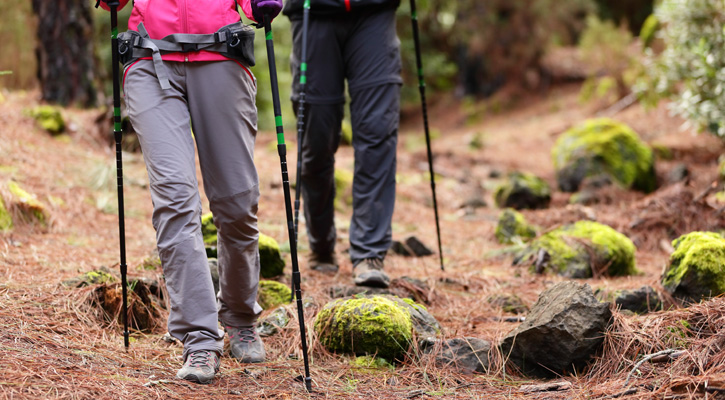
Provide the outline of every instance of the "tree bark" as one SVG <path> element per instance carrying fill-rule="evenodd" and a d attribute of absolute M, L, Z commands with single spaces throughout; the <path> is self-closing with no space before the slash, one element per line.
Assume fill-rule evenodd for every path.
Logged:
<path fill-rule="evenodd" d="M 38 65 L 38 76 L 41 86 L 43 100 L 64 105 L 74 104 L 86 107 L 94 106 L 98 98 L 94 82 L 93 47 L 93 30 L 91 4 L 88 0 L 32 0 L 33 9 L 38 18 L 38 46 L 36 50 Z"/>

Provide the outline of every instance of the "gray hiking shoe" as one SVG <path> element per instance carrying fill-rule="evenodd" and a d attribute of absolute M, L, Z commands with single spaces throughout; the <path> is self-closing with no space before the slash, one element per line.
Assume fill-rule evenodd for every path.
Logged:
<path fill-rule="evenodd" d="M 339 268 L 339 264 L 336 256 L 334 253 L 326 255 L 322 255 L 312 252 L 308 258 L 308 264 L 311 269 L 322 273 L 329 274 L 334 274 L 338 272 Z"/>
<path fill-rule="evenodd" d="M 365 286 L 383 288 L 387 288 L 391 280 L 383 270 L 384 267 L 382 258 L 369 258 L 356 262 L 353 268 L 353 276 L 355 285 L 360 286 Z"/>
<path fill-rule="evenodd" d="M 244 363 L 260 363 L 265 361 L 266 355 L 264 346 L 255 326 L 247 327 L 225 327 L 229 336 L 231 355 L 237 359 Z"/>
<path fill-rule="evenodd" d="M 200 350 L 189 353 L 183 367 L 176 373 L 176 378 L 186 380 L 202 384 L 208 384 L 213 380 L 220 367 L 220 360 L 219 355 L 214 351 L 204 350 Z"/>

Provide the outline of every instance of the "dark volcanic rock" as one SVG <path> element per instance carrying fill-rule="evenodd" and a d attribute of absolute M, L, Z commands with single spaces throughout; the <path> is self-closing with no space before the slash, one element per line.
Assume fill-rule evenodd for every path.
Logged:
<path fill-rule="evenodd" d="M 474 373 L 486 373 L 489 367 L 489 359 L 488 355 L 491 348 L 490 342 L 481 339 L 469 337 L 451 339 L 444 342 L 439 342 L 432 346 L 427 347 L 423 352 L 427 354 L 435 355 L 435 362 L 438 367 L 450 367 L 461 373 L 471 374 Z"/>
<path fill-rule="evenodd" d="M 527 375 L 547 378 L 575 371 L 584 367 L 591 357 L 601 346 L 603 338 L 611 317 L 610 304 L 601 303 L 595 298 L 589 285 L 570 282 L 559 283 L 542 293 L 524 322 L 506 336 L 501 344 L 501 351 Z"/>

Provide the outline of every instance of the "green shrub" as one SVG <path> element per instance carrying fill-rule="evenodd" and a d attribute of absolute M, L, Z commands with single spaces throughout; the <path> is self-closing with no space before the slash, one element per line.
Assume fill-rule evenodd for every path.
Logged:
<path fill-rule="evenodd" d="M 662 38 L 665 48 L 661 54 L 649 53 L 646 70 L 648 74 L 637 84 L 636 89 L 648 103 L 656 103 L 659 99 L 675 96 L 674 110 L 702 129 L 706 129 L 721 137 L 725 136 L 725 3 L 721 0 L 663 0 L 655 9 L 655 16 L 660 20 L 661 28 L 657 35 Z"/>

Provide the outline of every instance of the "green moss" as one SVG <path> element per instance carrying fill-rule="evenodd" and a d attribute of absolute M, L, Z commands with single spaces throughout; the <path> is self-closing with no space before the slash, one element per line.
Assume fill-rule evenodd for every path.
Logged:
<path fill-rule="evenodd" d="M 565 191 L 576 191 L 580 183 L 586 176 L 597 175 L 603 171 L 624 187 L 650 192 L 656 188 L 656 178 L 654 168 L 654 157 L 651 149 L 639 139 L 638 135 L 626 125 L 606 118 L 588 120 L 583 123 L 568 130 L 558 139 L 552 151 L 553 161 L 561 189 Z"/>
<path fill-rule="evenodd" d="M 608 226 L 590 221 L 579 221 L 574 224 L 565 226 L 545 234 L 535 240 L 531 246 L 535 254 L 540 249 L 544 249 L 550 256 L 549 264 L 556 272 L 579 278 L 592 276 L 592 264 L 599 266 L 607 266 L 606 275 L 613 276 L 631 275 L 637 273 L 634 256 L 636 248 L 630 239 Z M 580 276 L 582 270 L 586 276 Z"/>
<path fill-rule="evenodd" d="M 261 265 L 260 274 L 263 278 L 272 278 L 283 274 L 285 262 L 281 255 L 280 246 L 276 240 L 266 235 L 259 233 L 259 243 L 260 265 Z M 202 233 L 208 258 L 217 258 L 217 229 L 213 221 L 213 217 L 212 213 L 207 213 L 202 216 L 201 225 L 202 223 Z"/>
<path fill-rule="evenodd" d="M 676 297 L 693 301 L 697 301 L 725 293 L 725 239 L 717 233 L 711 232 L 692 232 L 673 240 L 674 253 L 670 256 L 670 263 L 663 276 L 662 285 L 672 294 Z"/>
<path fill-rule="evenodd" d="M 291 289 L 286 285 L 276 281 L 260 280 L 259 282 L 258 297 L 258 302 L 263 309 L 271 309 L 280 305 L 289 303 L 291 300 Z"/>
<path fill-rule="evenodd" d="M 410 313 L 390 299 L 376 296 L 367 298 L 341 299 L 329 303 L 319 312 L 315 321 L 314 328 L 322 345 L 334 352 L 352 353 L 361 355 L 372 354 L 388 359 L 396 359 L 403 355 L 408 349 L 412 335 L 413 328 Z"/>
<path fill-rule="evenodd" d="M 263 278 L 270 278 L 282 275 L 284 269 L 285 263 L 281 256 L 280 247 L 277 241 L 271 237 L 270 237 L 261 233 L 259 235 L 259 243 L 260 265 L 261 265 L 260 274 Z"/>
<path fill-rule="evenodd" d="M 88 271 L 84 276 L 85 278 L 84 280 L 89 284 L 100 284 L 111 283 L 116 280 L 114 276 L 107 272 L 100 270 Z"/>
<path fill-rule="evenodd" d="M 336 194 L 335 195 L 334 205 L 337 210 L 343 210 L 347 206 L 351 206 L 353 201 L 352 194 L 353 173 L 342 169 L 335 169 L 334 176 Z"/>
<path fill-rule="evenodd" d="M 536 236 L 536 232 L 534 228 L 528 224 L 522 214 L 512 209 L 506 209 L 500 214 L 497 226 L 495 231 L 495 235 L 500 244 L 511 244 L 520 241 L 528 241 Z"/>
<path fill-rule="evenodd" d="M 54 135 L 62 133 L 65 129 L 65 122 L 62 116 L 59 108 L 47 105 L 43 105 L 34 108 L 28 112 L 30 116 L 36 120 L 43 129 Z"/>
<path fill-rule="evenodd" d="M 383 358 L 367 355 L 361 356 L 355 358 L 350 361 L 350 365 L 355 368 L 366 369 L 379 369 L 394 370 L 395 368 L 393 365 Z"/>
<path fill-rule="evenodd" d="M 652 14 L 645 19 L 640 31 L 639 37 L 645 47 L 650 47 L 655 38 L 655 33 L 659 30 L 660 22 L 656 15 Z"/>
<path fill-rule="evenodd" d="M 0 232 L 5 232 L 10 231 L 13 227 L 13 223 L 12 216 L 5 206 L 4 200 L 0 196 Z"/>
<path fill-rule="evenodd" d="M 341 131 L 341 144 L 346 145 L 352 145 L 353 138 L 353 134 L 352 127 L 349 121 L 345 120 L 344 119 L 342 124 Z"/>
<path fill-rule="evenodd" d="M 31 222 L 36 222 L 43 226 L 47 225 L 49 217 L 47 210 L 43 204 L 38 201 L 35 197 L 23 189 L 14 181 L 10 181 L 8 184 L 8 188 L 10 192 L 14 197 L 14 201 L 16 205 L 21 212 L 26 221 Z"/>
<path fill-rule="evenodd" d="M 217 229 L 214 224 L 212 212 L 202 215 L 201 221 L 202 227 L 202 232 L 204 243 L 208 245 L 212 245 L 216 246 L 217 240 Z"/>
<path fill-rule="evenodd" d="M 496 205 L 500 208 L 510 207 L 518 209 L 529 208 L 534 209 L 547 207 L 550 201 L 551 193 L 549 185 L 542 179 L 530 173 L 513 172 L 508 175 L 508 179 L 498 185 L 494 192 L 494 197 Z"/>

